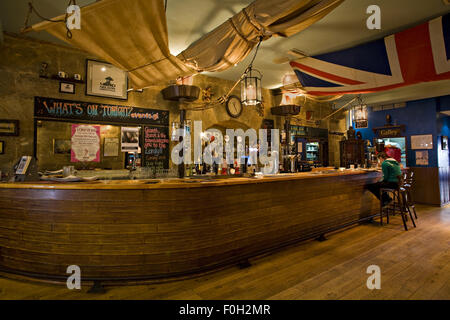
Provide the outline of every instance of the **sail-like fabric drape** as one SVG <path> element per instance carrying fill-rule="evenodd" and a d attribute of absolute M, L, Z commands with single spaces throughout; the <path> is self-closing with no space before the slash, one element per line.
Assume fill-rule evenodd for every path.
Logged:
<path fill-rule="evenodd" d="M 182 61 L 201 72 L 205 71 L 214 72 L 226 70 L 243 60 L 251 51 L 258 42 L 260 35 L 265 40 L 274 35 L 288 37 L 305 29 L 322 18 L 345 0 L 256 0 L 237 14 L 192 44 L 177 56 Z"/>
<path fill-rule="evenodd" d="M 41 22 L 31 27 L 36 31 L 44 30 L 76 47 L 88 52 L 129 72 L 132 88 L 140 88 L 204 71 L 222 71 L 242 61 L 251 51 L 258 42 L 260 36 L 267 39 L 274 35 L 287 37 L 307 28 L 330 12 L 345 0 L 257 0 L 215 29 L 196 41 L 176 57 L 170 54 L 168 47 L 168 36 L 164 6 L 164 0 L 102 0 L 81 9 L 81 30 L 72 30 L 73 37 L 69 39 L 66 35 L 67 30 L 64 23 Z M 53 19 L 64 19 L 64 15 Z"/>
<path fill-rule="evenodd" d="M 129 72 L 129 77 L 133 88 L 142 88 L 152 84 L 159 83 L 182 76 L 196 73 L 174 56 L 170 54 L 168 47 L 168 34 L 163 0 L 102 0 L 81 9 L 81 30 L 73 29 L 71 40 L 66 35 L 66 27 L 64 23 L 42 22 L 31 27 L 37 31 L 44 30 L 55 36 L 116 66 Z M 53 19 L 64 19 L 64 15 Z"/>

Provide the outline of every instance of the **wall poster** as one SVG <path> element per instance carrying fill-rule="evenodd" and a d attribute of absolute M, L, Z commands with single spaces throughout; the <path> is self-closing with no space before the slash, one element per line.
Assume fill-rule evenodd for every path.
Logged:
<path fill-rule="evenodd" d="M 139 150 L 139 128 L 137 127 L 122 127 L 121 130 L 121 151 L 124 152 L 138 152 Z"/>
<path fill-rule="evenodd" d="M 100 126 L 92 125 L 81 125 L 73 124 L 71 128 L 71 162 L 100 162 Z"/>
<path fill-rule="evenodd" d="M 416 165 L 427 165 L 429 164 L 428 157 L 428 151 L 416 151 Z"/>
<path fill-rule="evenodd" d="M 105 137 L 104 142 L 104 157 L 117 157 L 119 153 L 119 139 L 117 138 L 111 138 Z"/>

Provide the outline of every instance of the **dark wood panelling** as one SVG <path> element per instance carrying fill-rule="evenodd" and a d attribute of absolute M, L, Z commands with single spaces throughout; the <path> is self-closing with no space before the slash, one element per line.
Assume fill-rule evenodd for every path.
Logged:
<path fill-rule="evenodd" d="M 440 183 L 439 176 L 439 168 L 433 167 L 413 167 L 409 168 L 414 172 L 414 181 L 412 189 L 413 195 L 414 202 L 433 205 L 441 205 Z"/>

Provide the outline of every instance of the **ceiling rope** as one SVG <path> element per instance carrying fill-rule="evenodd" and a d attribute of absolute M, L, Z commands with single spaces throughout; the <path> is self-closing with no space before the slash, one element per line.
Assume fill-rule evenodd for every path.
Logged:
<path fill-rule="evenodd" d="M 68 39 L 72 39 L 72 33 L 70 29 L 68 28 L 67 23 L 68 15 L 67 11 L 66 11 L 64 19 L 57 20 L 53 20 L 45 17 L 40 14 L 37 10 L 33 4 L 33 0 L 30 0 L 32 1 L 28 3 L 28 10 L 27 15 L 25 21 L 23 30 L 26 30 L 32 27 L 29 24 L 30 18 L 32 13 L 34 12 L 41 20 L 50 22 L 55 23 L 59 23 L 64 22 L 66 26 L 67 33 L 66 34 Z M 76 5 L 76 0 L 69 0 L 69 2 L 67 6 L 68 8 L 71 4 Z"/>

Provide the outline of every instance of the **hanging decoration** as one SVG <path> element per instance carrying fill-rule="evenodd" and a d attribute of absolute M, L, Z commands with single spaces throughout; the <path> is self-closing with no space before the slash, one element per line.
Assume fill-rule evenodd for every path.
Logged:
<path fill-rule="evenodd" d="M 241 82 L 241 102 L 245 105 L 250 106 L 254 106 L 262 104 L 261 82 L 262 76 L 261 72 L 253 68 L 253 63 L 257 55 L 260 45 L 264 38 L 260 35 L 258 44 L 256 48 L 255 53 L 250 63 L 243 74 Z"/>

